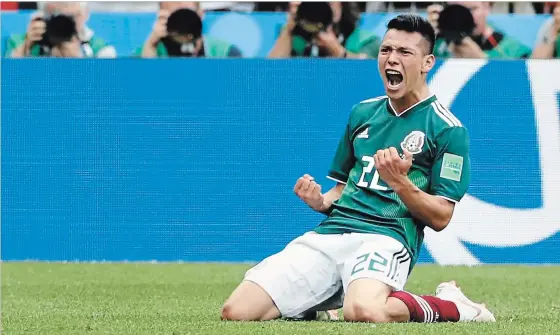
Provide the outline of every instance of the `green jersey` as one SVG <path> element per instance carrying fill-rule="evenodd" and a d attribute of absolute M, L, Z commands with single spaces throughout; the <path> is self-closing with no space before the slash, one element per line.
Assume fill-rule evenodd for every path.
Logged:
<path fill-rule="evenodd" d="M 381 178 L 376 170 L 373 156 L 378 150 L 395 147 L 403 158 L 403 147 L 413 154 L 414 159 L 408 177 L 418 188 L 427 193 L 447 199 L 454 202 L 459 202 L 467 191 L 470 180 L 469 142 L 467 130 L 455 116 L 448 110 L 433 95 L 399 114 L 394 111 L 387 96 L 366 100 L 353 107 L 343 136 L 336 150 L 328 178 L 346 185 L 340 198 L 333 204 L 332 212 L 314 229 L 316 233 L 329 234 L 338 234 L 351 232 L 381 234 L 391 237 L 401 242 L 408 250 L 411 256 L 411 269 L 416 262 L 423 241 L 425 224 L 413 217 L 398 195 Z"/>

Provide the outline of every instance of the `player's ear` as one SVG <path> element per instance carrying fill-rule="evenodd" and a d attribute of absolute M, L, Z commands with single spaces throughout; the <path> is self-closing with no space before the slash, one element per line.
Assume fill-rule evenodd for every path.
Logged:
<path fill-rule="evenodd" d="M 422 71 L 423 73 L 427 73 L 432 69 L 435 64 L 435 56 L 432 54 L 430 54 L 423 57 L 422 67 Z"/>

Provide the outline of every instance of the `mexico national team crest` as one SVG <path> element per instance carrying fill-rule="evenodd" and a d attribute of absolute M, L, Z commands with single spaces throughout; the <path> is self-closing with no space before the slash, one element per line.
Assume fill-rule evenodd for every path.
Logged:
<path fill-rule="evenodd" d="M 424 144 L 425 139 L 425 135 L 423 132 L 419 131 L 414 131 L 407 135 L 401 144 L 401 148 L 408 151 L 412 154 L 417 154 L 421 152 Z"/>

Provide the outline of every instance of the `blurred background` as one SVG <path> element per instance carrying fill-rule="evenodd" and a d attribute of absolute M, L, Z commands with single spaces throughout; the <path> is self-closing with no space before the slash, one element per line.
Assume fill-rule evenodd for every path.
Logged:
<path fill-rule="evenodd" d="M 469 128 L 473 177 L 470 190 L 457 209 L 450 227 L 437 235 L 428 229 L 420 263 L 459 264 L 502 263 L 559 263 L 560 246 L 560 70 L 560 3 L 542 2 L 93 2 L 1 2 L 2 202 L 2 260 L 65 260 L 256 261 L 281 249 L 288 241 L 317 225 L 323 216 L 313 212 L 291 193 L 296 179 L 308 172 L 327 189 L 333 185 L 325 176 L 353 104 L 385 93 L 375 60 L 387 22 L 400 12 L 415 12 L 428 18 L 438 32 L 435 54 L 439 59 L 428 77 L 431 91 Z"/>
<path fill-rule="evenodd" d="M 61 47 L 68 53 L 67 57 L 175 57 L 179 56 L 267 58 L 306 57 L 341 57 L 345 55 L 374 58 L 387 22 L 399 12 L 413 12 L 426 16 L 438 31 L 439 38 L 435 53 L 439 57 L 474 58 L 486 56 L 493 58 L 557 58 L 560 26 L 560 2 L 430 2 L 349 2 L 307 3 L 300 9 L 300 2 L 91 2 L 2 2 L 2 54 L 6 57 L 22 57 L 42 55 L 59 55 Z M 453 44 L 453 40 L 462 35 L 469 36 L 474 43 Z M 73 35 L 77 36 L 74 44 L 68 43 Z M 66 22 L 62 16 L 67 15 L 73 22 Z M 325 32 L 315 37 L 317 31 Z"/>

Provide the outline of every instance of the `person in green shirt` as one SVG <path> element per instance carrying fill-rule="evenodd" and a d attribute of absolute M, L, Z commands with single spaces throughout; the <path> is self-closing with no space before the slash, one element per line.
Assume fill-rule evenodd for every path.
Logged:
<path fill-rule="evenodd" d="M 145 58 L 180 57 L 200 57 L 213 58 L 242 57 L 241 51 L 233 44 L 207 36 L 203 36 L 202 32 L 203 28 L 202 24 L 201 11 L 199 4 L 194 2 L 177 3 L 165 2 L 160 5 L 160 10 L 152 31 L 145 42 L 143 46 L 134 51 L 134 56 Z"/>
<path fill-rule="evenodd" d="M 429 22 L 420 16 L 405 13 L 391 20 L 380 47 L 378 65 L 386 95 L 362 101 L 351 109 L 327 176 L 337 184 L 325 193 L 312 176 L 306 174 L 296 182 L 293 192 L 315 211 L 326 216 L 315 228 L 289 242 L 284 249 L 268 257 L 246 272 L 244 279 L 224 303 L 221 316 L 225 320 L 269 320 L 281 317 L 301 319 L 319 318 L 318 313 L 342 307 L 345 321 L 382 323 L 389 322 L 451 322 L 468 321 L 495 322 L 494 316 L 484 305 L 471 302 L 453 281 L 441 283 L 437 288 L 435 296 L 417 295 L 404 291 L 404 287 L 418 259 L 425 230 L 442 231 L 448 226 L 456 205 L 466 193 L 471 179 L 468 129 L 430 91 L 426 78 L 436 63 L 433 51 L 435 32 Z"/>
<path fill-rule="evenodd" d="M 79 2 L 48 2 L 41 6 L 40 11 L 32 15 L 25 34 L 14 34 L 9 37 L 6 43 L 6 47 L 5 56 L 13 58 L 50 56 L 69 57 L 112 58 L 116 58 L 116 49 L 99 36 L 98 36 L 86 24 L 88 18 L 87 3 Z M 58 15 L 65 15 L 72 18 L 75 22 L 75 28 L 77 32 L 76 38 L 55 46 L 50 46 L 42 44 L 47 27 L 47 21 Z"/>
<path fill-rule="evenodd" d="M 532 50 L 512 37 L 505 34 L 490 25 L 487 20 L 491 7 L 490 2 L 454 2 L 453 5 L 459 5 L 467 8 L 472 15 L 474 23 L 474 30 L 470 35 L 465 37 L 458 43 L 449 42 L 444 38 L 440 36 L 438 20 L 444 7 L 438 4 L 432 5 L 428 7 L 428 19 L 436 31 L 437 35 L 434 51 L 434 56 L 445 58 L 451 57 L 457 58 L 519 59 L 528 58 L 531 54 Z"/>
<path fill-rule="evenodd" d="M 359 10 L 355 3 L 327 2 L 304 2 L 300 4 L 291 3 L 288 21 L 267 57 L 271 58 L 310 57 L 362 58 L 375 58 L 378 54 L 380 39 L 372 33 L 359 28 Z"/>

